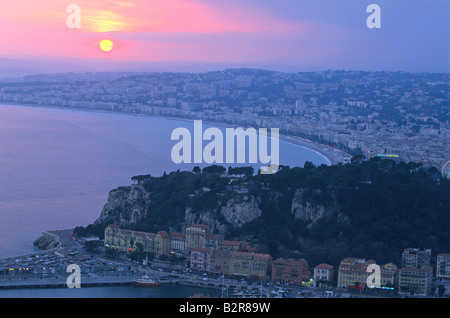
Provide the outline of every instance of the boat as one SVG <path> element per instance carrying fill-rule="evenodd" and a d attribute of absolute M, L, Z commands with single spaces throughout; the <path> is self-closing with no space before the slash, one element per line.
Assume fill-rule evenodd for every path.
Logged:
<path fill-rule="evenodd" d="M 138 279 L 133 281 L 133 285 L 136 287 L 159 287 L 163 284 L 157 278 L 155 279 L 146 275 Z"/>

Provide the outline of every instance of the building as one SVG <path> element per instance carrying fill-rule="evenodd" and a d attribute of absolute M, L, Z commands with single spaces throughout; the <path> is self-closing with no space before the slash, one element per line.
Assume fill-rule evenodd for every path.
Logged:
<path fill-rule="evenodd" d="M 211 233 L 209 233 L 209 226 L 205 225 L 193 224 L 195 225 L 188 226 L 186 229 L 186 248 L 187 250 L 191 250 L 197 247 L 205 247 L 206 245 L 206 236 Z"/>
<path fill-rule="evenodd" d="M 343 288 L 347 289 L 360 290 L 367 286 L 367 279 L 374 273 L 369 268 L 369 266 L 377 263 L 373 260 L 368 260 L 357 258 L 346 258 L 341 261 L 338 272 L 338 288 Z M 395 288 L 398 278 L 398 269 L 396 265 L 392 263 L 389 263 L 384 265 L 380 265 L 380 288 Z"/>
<path fill-rule="evenodd" d="M 443 281 L 450 282 L 450 254 L 438 254 L 437 256 L 436 269 L 436 279 L 440 281 Z"/>
<path fill-rule="evenodd" d="M 197 247 L 192 249 L 191 248 L 190 265 L 190 269 L 194 271 L 203 272 L 210 272 L 210 262 L 211 258 L 212 248 L 201 247 Z"/>
<path fill-rule="evenodd" d="M 315 287 L 319 287 L 324 284 L 328 285 L 332 282 L 334 275 L 334 266 L 327 264 L 324 264 L 324 263 L 314 267 L 314 285 Z"/>
<path fill-rule="evenodd" d="M 172 232 L 170 235 L 170 251 L 173 253 L 178 254 L 182 254 L 185 252 L 186 248 L 186 233 Z"/>
<path fill-rule="evenodd" d="M 425 266 L 431 266 L 431 249 L 427 249 L 421 250 L 417 248 L 408 248 L 403 250 L 402 257 L 402 267 L 407 268 L 421 268 Z"/>
<path fill-rule="evenodd" d="M 272 281 L 277 282 L 297 285 L 301 285 L 305 281 L 310 281 L 311 275 L 310 276 L 309 266 L 307 261 L 303 259 L 296 260 L 292 259 L 287 259 L 279 258 L 272 263 Z"/>
<path fill-rule="evenodd" d="M 269 275 L 272 259 L 269 254 L 254 253 L 238 252 L 231 252 L 231 255 L 229 263 L 229 274 L 233 276 L 242 276 L 251 279 L 259 280 L 263 280 Z"/>
<path fill-rule="evenodd" d="M 242 241 L 240 247 L 240 251 L 245 252 L 250 252 L 248 253 L 256 252 L 256 247 L 252 244 L 248 242 Z"/>
<path fill-rule="evenodd" d="M 207 234 L 205 238 L 206 243 L 206 247 L 216 248 L 218 247 L 218 243 L 222 240 L 222 236 L 219 234 Z"/>
<path fill-rule="evenodd" d="M 218 242 L 218 248 L 222 250 L 228 250 L 232 252 L 236 252 L 240 251 L 241 242 L 239 241 L 235 241 L 223 240 Z"/>
<path fill-rule="evenodd" d="M 169 255 L 170 253 L 170 237 L 167 232 L 163 231 L 160 231 L 155 235 L 154 240 L 154 251 L 156 255 L 156 256 L 165 255 Z"/>
<path fill-rule="evenodd" d="M 227 250 L 222 250 L 214 249 L 211 255 L 210 262 L 210 273 L 219 275 L 223 275 L 228 276 L 230 272 L 229 269 L 231 256 L 231 252 Z"/>
<path fill-rule="evenodd" d="M 105 232 L 104 245 L 107 247 L 113 248 L 123 252 L 131 252 L 137 249 L 141 246 L 144 252 L 154 252 L 154 240 L 155 234 L 143 232 L 121 229 L 115 224 L 111 224 L 105 228 Z"/>
<path fill-rule="evenodd" d="M 402 295 L 406 295 L 427 296 L 430 294 L 432 281 L 433 269 L 431 266 L 425 266 L 419 269 L 415 268 L 402 268 L 399 270 L 398 293 Z"/>

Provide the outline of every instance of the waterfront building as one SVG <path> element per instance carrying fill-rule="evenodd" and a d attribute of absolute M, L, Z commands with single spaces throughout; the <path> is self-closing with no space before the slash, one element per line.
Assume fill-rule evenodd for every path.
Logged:
<path fill-rule="evenodd" d="M 437 256 L 436 269 L 436 279 L 440 281 L 443 281 L 450 282 L 450 254 L 438 254 Z"/>
<path fill-rule="evenodd" d="M 186 248 L 187 250 L 191 250 L 197 247 L 205 247 L 206 245 L 206 237 L 209 233 L 209 226 L 207 225 L 193 224 L 195 225 L 191 225 L 186 228 Z"/>
<path fill-rule="evenodd" d="M 156 255 L 156 256 L 165 255 L 169 255 L 170 253 L 170 238 L 167 232 L 163 231 L 159 231 L 155 236 L 154 241 L 154 251 Z"/>
<path fill-rule="evenodd" d="M 277 282 L 297 285 L 301 285 L 304 281 L 309 283 L 311 276 L 311 272 L 310 274 L 308 262 L 304 259 L 295 260 L 293 259 L 287 259 L 279 258 L 272 263 L 272 281 Z"/>
<path fill-rule="evenodd" d="M 367 260 L 360 258 L 346 258 L 341 261 L 338 270 L 338 287 L 340 288 L 360 290 L 367 286 L 367 280 L 373 272 L 367 269 L 369 266 L 377 263 L 373 260 Z M 395 288 L 398 278 L 398 269 L 396 265 L 392 263 L 389 263 L 384 265 L 380 265 L 380 288 Z"/>
<path fill-rule="evenodd" d="M 402 267 L 409 268 L 421 268 L 425 266 L 431 266 L 431 249 L 423 249 L 423 250 L 416 248 L 408 248 L 403 250 L 402 257 Z"/>
<path fill-rule="evenodd" d="M 319 287 L 324 284 L 328 285 L 332 282 L 334 275 L 334 266 L 327 264 L 323 263 L 313 268 L 315 269 L 314 270 L 314 275 L 313 273 L 314 281 L 314 285 L 315 287 Z"/>
<path fill-rule="evenodd" d="M 148 252 L 154 252 L 154 240 L 155 234 L 143 232 L 121 229 L 115 224 L 111 224 L 106 227 L 105 231 L 105 235 L 104 242 L 105 246 L 117 249 L 124 252 L 129 252 L 133 251 L 137 249 L 139 245 L 138 243 L 142 244 L 143 251 Z"/>
<path fill-rule="evenodd" d="M 417 268 L 400 268 L 399 272 L 398 293 L 401 295 L 405 295 L 426 296 L 430 295 L 431 289 L 433 270 L 432 266 L 425 266 L 419 269 Z"/>
<path fill-rule="evenodd" d="M 212 250 L 211 248 L 201 247 L 197 247 L 192 249 L 191 248 L 190 263 L 190 269 L 194 271 L 209 272 L 210 270 L 210 262 Z"/>
<path fill-rule="evenodd" d="M 228 250 L 222 250 L 214 249 L 211 255 L 210 264 L 210 273 L 215 274 L 228 276 L 229 274 L 229 268 L 231 256 L 231 252 Z"/>
<path fill-rule="evenodd" d="M 272 261 L 272 257 L 268 254 L 255 253 L 237 252 L 232 252 L 231 254 L 229 266 L 229 275 L 248 277 L 249 279 L 264 280 L 269 273 Z"/>
<path fill-rule="evenodd" d="M 186 248 L 186 233 L 172 232 L 170 235 L 170 251 L 176 254 L 182 254 L 185 252 Z"/>

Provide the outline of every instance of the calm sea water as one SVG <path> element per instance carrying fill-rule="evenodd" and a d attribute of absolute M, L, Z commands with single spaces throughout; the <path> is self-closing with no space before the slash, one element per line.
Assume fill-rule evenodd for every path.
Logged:
<path fill-rule="evenodd" d="M 192 287 L 182 286 L 174 284 L 167 284 L 157 288 L 136 288 L 132 286 L 98 287 L 94 287 L 75 289 L 62 288 L 38 289 L 20 289 L 0 290 L 0 298 L 187 298 L 196 294 L 203 294 L 203 295 L 217 298 L 221 296 L 221 291 L 217 289 L 211 289 Z"/>
<path fill-rule="evenodd" d="M 67 229 L 80 225 L 85 226 L 96 220 L 107 200 L 108 192 L 119 186 L 130 185 L 132 176 L 142 174 L 151 174 L 155 176 L 178 169 L 191 171 L 194 165 L 177 165 L 171 161 L 171 150 L 176 142 L 171 140 L 171 133 L 175 128 L 185 127 L 193 131 L 193 123 L 165 119 L 123 115 L 118 114 L 75 111 L 56 109 L 0 105 L 0 258 L 21 255 L 34 251 L 32 243 L 44 230 Z M 326 159 L 311 150 L 285 142 L 280 141 L 280 163 L 292 166 L 303 166 L 306 160 L 319 164 L 327 163 Z"/>

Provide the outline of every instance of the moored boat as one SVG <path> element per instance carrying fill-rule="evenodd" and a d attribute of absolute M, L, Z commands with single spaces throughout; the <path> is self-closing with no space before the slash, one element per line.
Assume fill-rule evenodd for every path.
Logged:
<path fill-rule="evenodd" d="M 137 287 L 159 287 L 163 284 L 156 278 L 152 278 L 148 276 L 144 276 L 141 278 L 133 281 L 134 286 Z"/>

